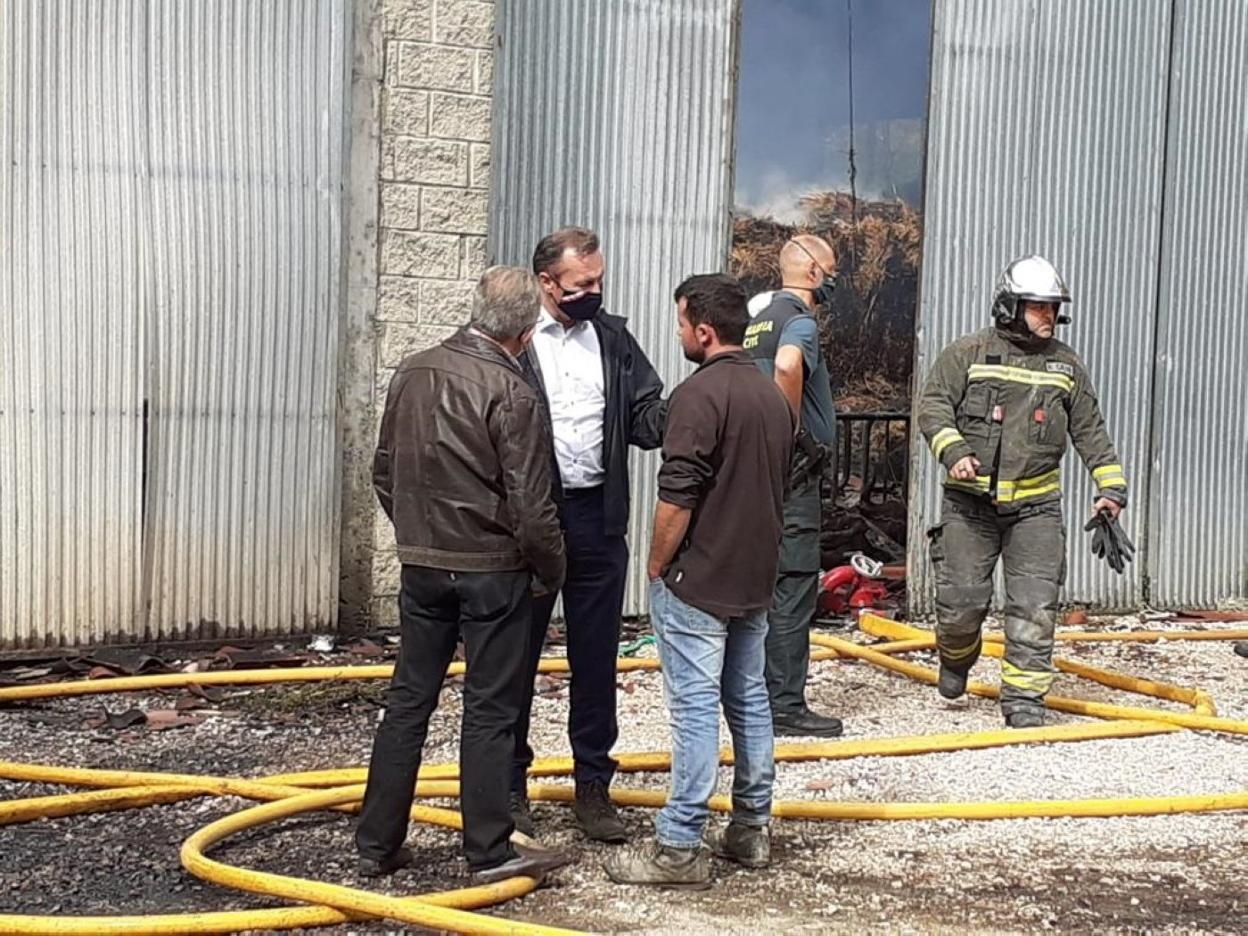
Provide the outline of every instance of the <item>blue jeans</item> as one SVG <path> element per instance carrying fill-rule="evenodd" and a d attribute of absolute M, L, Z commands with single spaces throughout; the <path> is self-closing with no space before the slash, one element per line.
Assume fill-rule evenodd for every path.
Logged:
<path fill-rule="evenodd" d="M 662 845 L 680 848 L 699 848 L 709 812 L 707 802 L 715 790 L 719 760 L 719 707 L 721 700 L 732 737 L 734 758 L 733 821 L 744 825 L 765 826 L 770 818 L 774 769 L 772 717 L 765 678 L 765 645 L 768 627 L 766 610 L 740 618 L 722 619 L 689 605 L 677 598 L 660 579 L 650 582 L 651 619 L 660 656 L 672 735 L 671 789 L 668 800 L 656 819 L 657 838 Z"/>

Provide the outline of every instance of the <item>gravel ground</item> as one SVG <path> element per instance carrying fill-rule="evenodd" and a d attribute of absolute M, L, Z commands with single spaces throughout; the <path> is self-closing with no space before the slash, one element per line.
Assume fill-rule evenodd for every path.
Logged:
<path fill-rule="evenodd" d="M 1248 814 L 1234 813 L 1120 819 L 876 822 L 775 822 L 773 868 L 755 873 L 716 863 L 716 887 L 697 893 L 623 889 L 608 883 L 600 869 L 608 847 L 581 841 L 566 805 L 535 806 L 542 841 L 575 850 L 580 861 L 556 874 L 553 885 L 493 912 L 510 918 L 605 932 L 1030 932 L 1045 929 L 1092 933 L 1248 932 Z M 0 759 L 88 766 L 252 776 L 366 763 L 381 696 L 377 683 L 347 683 L 229 691 L 222 701 L 194 713 L 200 722 L 164 731 L 91 727 L 100 710 L 169 709 L 186 693 L 72 699 L 0 709 Z M 1182 732 L 1170 735 L 927 755 L 778 765 L 776 798 L 870 802 L 1044 799 L 1225 793 L 1248 789 L 1248 738 Z M 153 913 L 279 905 L 200 882 L 180 869 L 177 849 L 196 828 L 247 805 L 239 800 L 203 799 L 141 810 L 44 821 L 0 829 L 0 911 L 66 914 Z M 845 717 L 847 739 L 997 729 L 1002 721 L 992 701 L 943 704 L 931 689 L 863 663 L 831 661 L 813 665 L 811 702 Z M 1086 663 L 1209 690 L 1223 715 L 1248 719 L 1248 663 L 1223 642 L 1059 645 L 1059 653 Z M 348 817 L 317 813 L 237 836 L 212 854 L 233 864 L 356 885 Z M 660 750 L 669 744 L 660 673 L 621 673 L 619 751 Z M 422 861 L 378 888 L 397 895 L 466 885 L 455 834 L 415 826 L 410 838 Z M 567 682 L 544 677 L 534 711 L 534 747 L 543 755 L 566 754 Z M 426 763 L 454 761 L 461 708 L 459 684 L 451 681 L 432 723 Z M 1055 693 L 1138 706 L 1140 698 L 1061 675 Z M 406 932 L 378 922 L 316 930 L 336 936 Z M 0 799 L 63 792 L 59 788 L 0 781 Z M 623 814 L 637 839 L 651 835 L 652 812 L 626 809 Z M 665 776 L 620 776 L 620 786 L 663 787 Z M 996 661 L 984 660 L 974 675 L 986 683 L 996 680 Z M 1052 713 L 1055 725 L 1081 720 Z M 728 790 L 730 771 L 722 771 L 721 790 Z M 930 654 L 911 658 L 932 665 Z"/>

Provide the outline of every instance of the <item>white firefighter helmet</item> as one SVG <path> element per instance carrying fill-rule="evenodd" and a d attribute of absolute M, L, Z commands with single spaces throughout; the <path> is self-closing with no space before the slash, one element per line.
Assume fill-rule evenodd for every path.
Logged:
<path fill-rule="evenodd" d="M 1031 255 L 1013 260 L 1002 273 L 995 290 L 992 309 L 995 319 L 1001 324 L 1011 324 L 1019 315 L 1019 301 L 1033 301 L 1055 303 L 1059 306 L 1057 324 L 1069 324 L 1071 320 L 1069 314 L 1063 310 L 1062 306 L 1072 301 L 1066 283 L 1053 265 L 1040 255 Z"/>

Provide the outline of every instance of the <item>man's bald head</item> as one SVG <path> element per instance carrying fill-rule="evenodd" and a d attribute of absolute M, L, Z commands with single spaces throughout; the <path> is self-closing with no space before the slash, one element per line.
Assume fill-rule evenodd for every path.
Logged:
<path fill-rule="evenodd" d="M 793 293 L 809 308 L 813 309 L 829 301 L 831 284 L 836 272 L 836 255 L 830 244 L 822 238 L 811 234 L 801 234 L 787 241 L 780 252 L 780 265 L 782 277 L 782 288 Z"/>
<path fill-rule="evenodd" d="M 813 263 L 822 273 L 833 273 L 836 267 L 836 257 L 835 252 L 829 243 L 821 237 L 811 234 L 799 234 L 787 241 L 780 251 L 780 269 L 787 279 L 790 274 L 798 276 L 808 272 Z"/>

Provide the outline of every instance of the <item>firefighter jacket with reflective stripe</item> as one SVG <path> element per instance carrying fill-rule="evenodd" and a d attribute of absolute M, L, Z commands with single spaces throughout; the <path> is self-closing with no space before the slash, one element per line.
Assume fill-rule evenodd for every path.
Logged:
<path fill-rule="evenodd" d="M 1009 332 L 992 327 L 958 339 L 938 356 L 923 387 L 917 410 L 917 422 L 933 453 L 947 471 L 965 456 L 973 455 L 981 462 L 974 482 L 945 477 L 945 487 L 984 495 L 1004 509 L 1061 498 L 1060 467 L 1068 434 L 1093 477 L 1098 496 L 1104 496 L 1125 505 L 1127 496 L 1126 476 L 1107 431 L 1094 390 L 1082 361 L 1070 347 L 1058 340 L 1024 342 Z"/>

